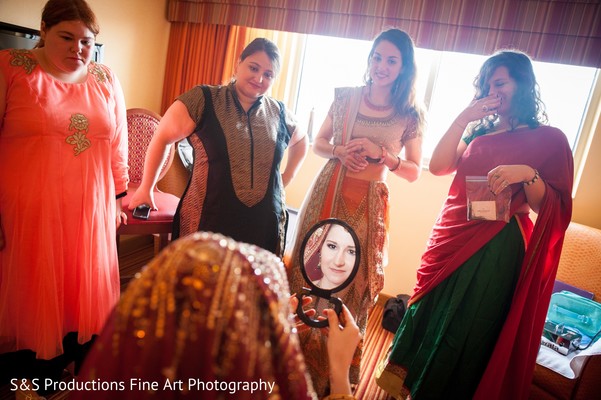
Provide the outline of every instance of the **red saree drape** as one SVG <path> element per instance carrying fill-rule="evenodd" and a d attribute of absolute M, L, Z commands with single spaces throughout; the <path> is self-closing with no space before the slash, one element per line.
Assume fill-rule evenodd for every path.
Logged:
<path fill-rule="evenodd" d="M 541 334 L 560 255 L 565 230 L 570 222 L 572 207 L 573 160 L 569 145 L 562 132 L 552 127 L 540 127 L 535 129 L 521 128 L 514 131 L 488 135 L 475 139 L 463 155 L 443 209 L 433 229 L 419 269 L 416 287 L 410 302 L 413 303 L 449 276 L 502 229 L 505 223 L 497 221 L 468 221 L 465 190 L 465 176 L 470 175 L 485 175 L 493 168 L 499 165 L 525 164 L 537 169 L 546 185 L 546 191 L 540 211 L 534 225 L 526 214 L 517 214 L 527 245 L 525 259 L 514 295 L 510 311 L 490 361 L 475 395 L 475 399 L 508 398 L 526 398 L 529 388 Z M 512 184 L 512 195 L 511 212 L 513 216 L 526 202 L 526 196 L 521 183 Z"/>

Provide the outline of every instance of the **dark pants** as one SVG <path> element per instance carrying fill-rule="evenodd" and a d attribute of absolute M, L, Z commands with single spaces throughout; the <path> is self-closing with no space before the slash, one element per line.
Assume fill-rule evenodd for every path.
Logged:
<path fill-rule="evenodd" d="M 70 332 L 63 339 L 63 345 L 64 353 L 49 360 L 41 359 L 36 359 L 36 353 L 31 350 L 22 350 L 0 354 L 0 385 L 6 385 L 10 383 L 11 379 L 38 379 L 39 385 L 43 388 L 45 379 L 51 379 L 54 381 L 60 381 L 64 370 L 71 362 L 75 362 L 75 375 L 77 375 L 85 357 L 94 342 L 95 338 L 83 344 L 77 343 L 77 332 Z M 38 390 L 38 394 L 45 395 L 43 390 Z"/>

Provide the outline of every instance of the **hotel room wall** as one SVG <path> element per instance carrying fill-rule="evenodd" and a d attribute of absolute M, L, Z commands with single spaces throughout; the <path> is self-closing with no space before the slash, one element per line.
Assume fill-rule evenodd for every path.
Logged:
<path fill-rule="evenodd" d="M 166 0 L 88 0 L 99 18 L 101 30 L 98 41 L 105 44 L 105 63 L 114 69 L 122 83 L 128 107 L 144 107 L 159 113 L 170 23 L 165 20 Z M 432 226 L 443 202 L 451 182 L 451 177 L 436 177 L 424 170 L 420 179 L 413 183 L 408 183 L 396 177 L 389 177 L 391 197 L 389 265 L 386 270 L 386 279 L 384 294 L 410 293 L 415 283 L 415 272 Z M 580 187 L 575 198 L 573 221 L 601 228 L 601 214 L 599 207 L 601 196 L 601 186 L 598 181 L 601 168 L 601 135 L 599 126 L 585 166 Z M 45 0 L 0 0 L 0 19 L 6 22 L 38 29 L 40 16 Z M 297 178 L 287 189 L 287 202 L 294 207 L 299 207 L 313 179 L 325 160 L 310 153 Z"/>
<path fill-rule="evenodd" d="M 588 156 L 583 170 L 582 177 L 575 196 L 572 220 L 582 224 L 588 225 L 596 228 L 601 229 L 601 122 L 597 119 L 597 125 Z"/>

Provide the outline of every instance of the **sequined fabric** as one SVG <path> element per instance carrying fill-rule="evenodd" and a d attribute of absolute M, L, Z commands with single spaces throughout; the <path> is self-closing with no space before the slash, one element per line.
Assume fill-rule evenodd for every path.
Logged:
<path fill-rule="evenodd" d="M 209 233 L 197 233 L 175 241 L 150 263 L 128 287 L 107 326 L 93 348 L 79 379 L 83 381 L 96 380 L 129 382 L 131 378 L 160 382 L 160 389 L 151 391 L 137 390 L 77 393 L 82 398 L 140 399 L 145 398 L 174 399 L 178 398 L 205 399 L 305 399 L 314 397 L 290 318 L 288 285 L 282 262 L 274 255 L 253 245 L 241 244 L 221 235 Z M 202 391 L 189 382 L 270 382 L 274 387 L 252 392 L 239 390 L 234 393 L 227 391 Z M 183 381 L 182 390 L 163 390 L 164 381 L 176 382 Z"/>

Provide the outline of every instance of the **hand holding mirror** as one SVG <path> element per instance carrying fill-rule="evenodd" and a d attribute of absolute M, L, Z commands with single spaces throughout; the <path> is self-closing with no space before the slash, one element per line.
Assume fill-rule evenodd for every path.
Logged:
<path fill-rule="evenodd" d="M 299 300 L 296 312 L 300 319 L 309 326 L 316 327 L 324 327 L 328 325 L 328 320 L 312 319 L 305 314 L 302 308 L 302 297 L 310 295 L 325 299 L 331 303 L 338 315 L 342 312 L 342 300 L 331 295 L 347 287 L 353 280 L 358 270 L 360 259 L 360 248 L 359 241 L 355 232 L 348 224 L 341 220 L 335 219 L 327 219 L 319 222 L 309 230 L 303 240 L 299 254 L 299 264 L 304 278 L 308 285 L 297 296 Z"/>

